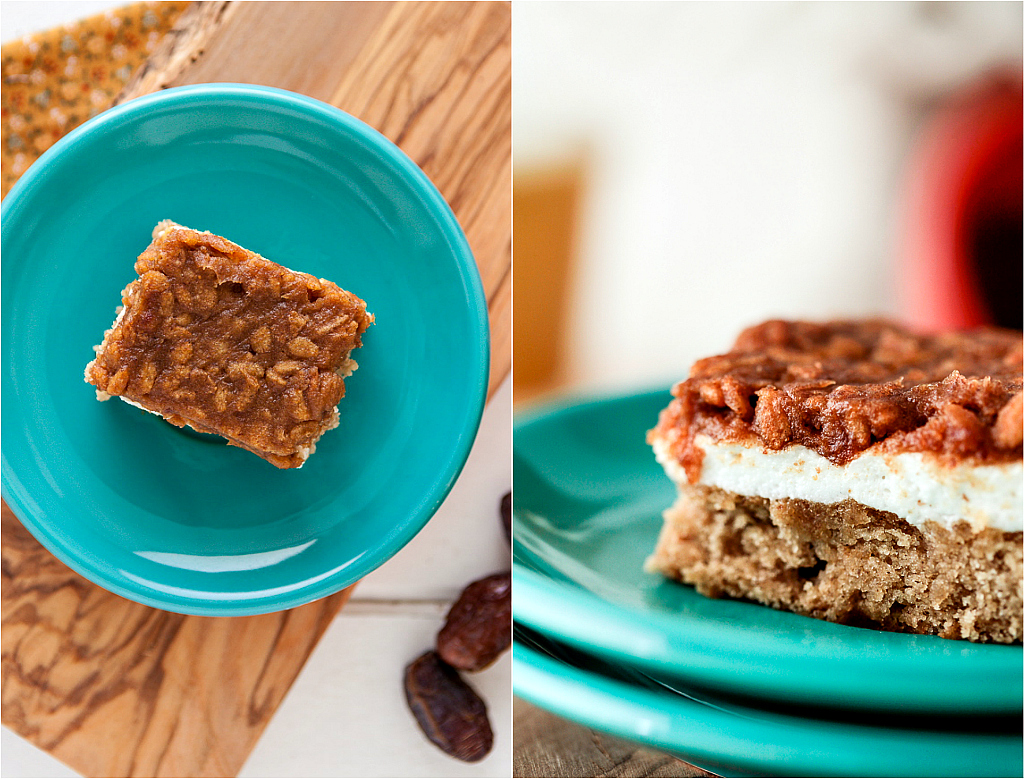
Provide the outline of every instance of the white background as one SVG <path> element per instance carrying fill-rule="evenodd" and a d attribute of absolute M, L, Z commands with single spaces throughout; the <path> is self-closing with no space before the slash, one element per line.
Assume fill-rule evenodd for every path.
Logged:
<path fill-rule="evenodd" d="M 907 154 L 940 98 L 991 68 L 1006 64 L 1020 72 L 1024 16 L 1021 2 L 608 2 L 519 2 L 513 7 L 514 163 L 516 175 L 582 157 L 588 173 L 567 353 L 571 385 L 580 390 L 611 391 L 640 385 L 665 386 L 684 377 L 694 359 L 727 350 L 742 327 L 767 319 L 901 314 L 898 276 L 901 200 Z"/>
<path fill-rule="evenodd" d="M 401 777 L 418 776 L 461 777 L 510 776 L 511 770 L 511 662 L 508 652 L 490 669 L 466 677 L 487 702 L 496 741 L 492 753 L 481 763 L 465 764 L 448 757 L 423 738 L 405 704 L 402 682 L 404 666 L 432 646 L 451 603 L 470 581 L 509 567 L 509 553 L 499 518 L 499 499 L 510 488 L 511 388 L 507 381 L 489 402 L 471 455 L 451 494 L 424 530 L 403 550 L 358 585 L 353 596 L 325 634 L 267 728 L 240 774 L 244 777 Z M 112 2 L 0 2 L 1 37 L 4 42 L 32 31 L 46 29 L 118 5 Z M 4 777 L 72 777 L 78 775 L 8 729 L 2 728 L 0 775 Z"/>

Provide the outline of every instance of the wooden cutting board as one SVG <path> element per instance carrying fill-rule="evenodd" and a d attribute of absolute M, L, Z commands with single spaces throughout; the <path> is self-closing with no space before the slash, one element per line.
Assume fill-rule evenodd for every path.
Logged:
<path fill-rule="evenodd" d="M 206 618 L 165 613 L 115 596 L 77 576 L 40 546 L 4 504 L 2 508 L 2 723 L 86 776 L 235 776 L 313 648 L 352 590 L 286 612 L 244 618 Z M 490 393 L 509 373 L 511 358 L 511 39 L 510 6 L 505 3 L 205 3 L 191 5 L 120 97 L 121 101 L 169 86 L 219 81 L 256 83 L 298 91 L 336 105 L 382 131 L 420 165 L 450 203 L 466 234 L 480 269 L 489 308 L 492 342 Z"/>

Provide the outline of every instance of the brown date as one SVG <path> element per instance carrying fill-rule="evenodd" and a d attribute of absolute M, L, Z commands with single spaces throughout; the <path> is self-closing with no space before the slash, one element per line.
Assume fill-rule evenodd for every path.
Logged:
<path fill-rule="evenodd" d="M 511 613 L 511 574 L 506 572 L 489 576 L 468 585 L 448 613 L 446 622 L 437 636 L 437 650 L 442 659 L 453 667 L 468 671 L 479 671 L 490 665 L 510 645 L 512 620 Z"/>
<path fill-rule="evenodd" d="M 489 753 L 493 745 L 493 734 L 487 715 L 486 705 L 476 692 L 462 679 L 458 672 L 447 664 L 433 651 L 428 651 L 407 666 L 405 674 L 405 691 L 408 704 L 420 727 L 429 740 L 451 756 L 467 762 L 479 761 Z"/>

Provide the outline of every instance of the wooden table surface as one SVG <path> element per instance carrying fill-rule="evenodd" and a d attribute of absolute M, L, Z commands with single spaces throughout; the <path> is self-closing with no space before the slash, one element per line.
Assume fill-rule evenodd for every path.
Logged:
<path fill-rule="evenodd" d="M 3 561 L 2 634 L 3 724 L 81 773 L 91 776 L 232 776 L 237 773 L 324 631 L 349 597 L 350 590 L 288 612 L 245 618 L 203 618 L 162 612 L 115 596 L 77 576 L 41 547 L 4 504 L 2 518 Z M 492 336 L 491 394 L 510 369 L 511 206 L 511 11 L 506 3 L 194 3 L 121 96 L 122 101 L 163 87 L 217 81 L 256 83 L 298 91 L 340 107 L 380 130 L 420 165 L 453 207 L 477 260 L 488 302 Z"/>
<path fill-rule="evenodd" d="M 552 714 L 516 697 L 513 704 L 514 745 L 513 750 L 513 777 L 711 777 L 715 775 L 669 755 L 635 745 L 616 737 L 603 734 Z"/>

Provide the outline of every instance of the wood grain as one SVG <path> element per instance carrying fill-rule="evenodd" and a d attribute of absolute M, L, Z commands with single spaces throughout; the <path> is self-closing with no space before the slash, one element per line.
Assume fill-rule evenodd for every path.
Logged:
<path fill-rule="evenodd" d="M 303 2 L 299 8 L 292 2 L 224 2 L 220 0 L 209 0 L 192 4 L 118 98 L 118 102 L 172 86 L 217 82 L 251 83 L 291 90 L 326 101 L 354 59 L 364 47 L 368 37 L 392 8 L 389 2 Z"/>
<path fill-rule="evenodd" d="M 391 11 L 366 44 L 373 56 L 360 56 L 348 70 L 329 101 L 375 127 L 404 150 L 433 181 L 452 208 L 464 230 L 478 264 L 489 307 L 492 338 L 491 393 L 511 369 L 511 9 L 507 3 L 424 3 L 401 4 Z"/>
<path fill-rule="evenodd" d="M 72 572 L 41 547 L 3 504 L 2 509 L 3 571 L 1 623 L 3 723 L 85 776 L 234 776 L 332 618 L 347 600 L 350 590 L 289 612 L 245 618 L 201 618 L 158 611 L 112 595 Z M 507 3 L 249 3 L 201 2 L 191 7 L 118 99 L 122 101 L 169 86 L 216 81 L 259 83 L 297 91 L 328 101 L 382 130 L 421 166 L 453 207 L 474 252 L 487 296 L 492 335 L 491 392 L 506 378 L 511 366 L 511 20 Z"/>
<path fill-rule="evenodd" d="M 668 755 L 634 745 L 621 739 L 603 734 L 556 716 L 515 697 L 513 704 L 514 755 L 513 762 L 513 777 L 711 777 L 715 775 Z"/>
<path fill-rule="evenodd" d="M 122 91 L 114 100 L 115 105 L 127 100 L 167 88 L 203 55 L 206 46 L 223 24 L 233 16 L 240 6 L 223 0 L 199 0 L 192 3 L 184 10 L 174 26 L 164 37 L 145 63 L 133 75 Z"/>
<path fill-rule="evenodd" d="M 3 723 L 68 765 L 88 776 L 234 776 L 327 626 L 349 596 L 352 589 L 290 611 L 245 618 L 206 618 L 174 614 L 140 605 L 98 588 L 63 565 L 38 543 L 2 503 L 2 537 L 2 710 Z"/>
<path fill-rule="evenodd" d="M 492 339 L 489 396 L 497 389 L 511 370 L 511 13 L 509 4 L 500 2 L 302 3 L 273 2 L 251 3 L 199 2 L 185 12 L 145 67 L 117 99 L 122 102 L 155 89 L 215 81 L 255 83 L 289 89 L 329 102 L 373 126 L 398 145 L 423 169 L 451 206 L 465 232 L 479 268 L 488 305 Z"/>

